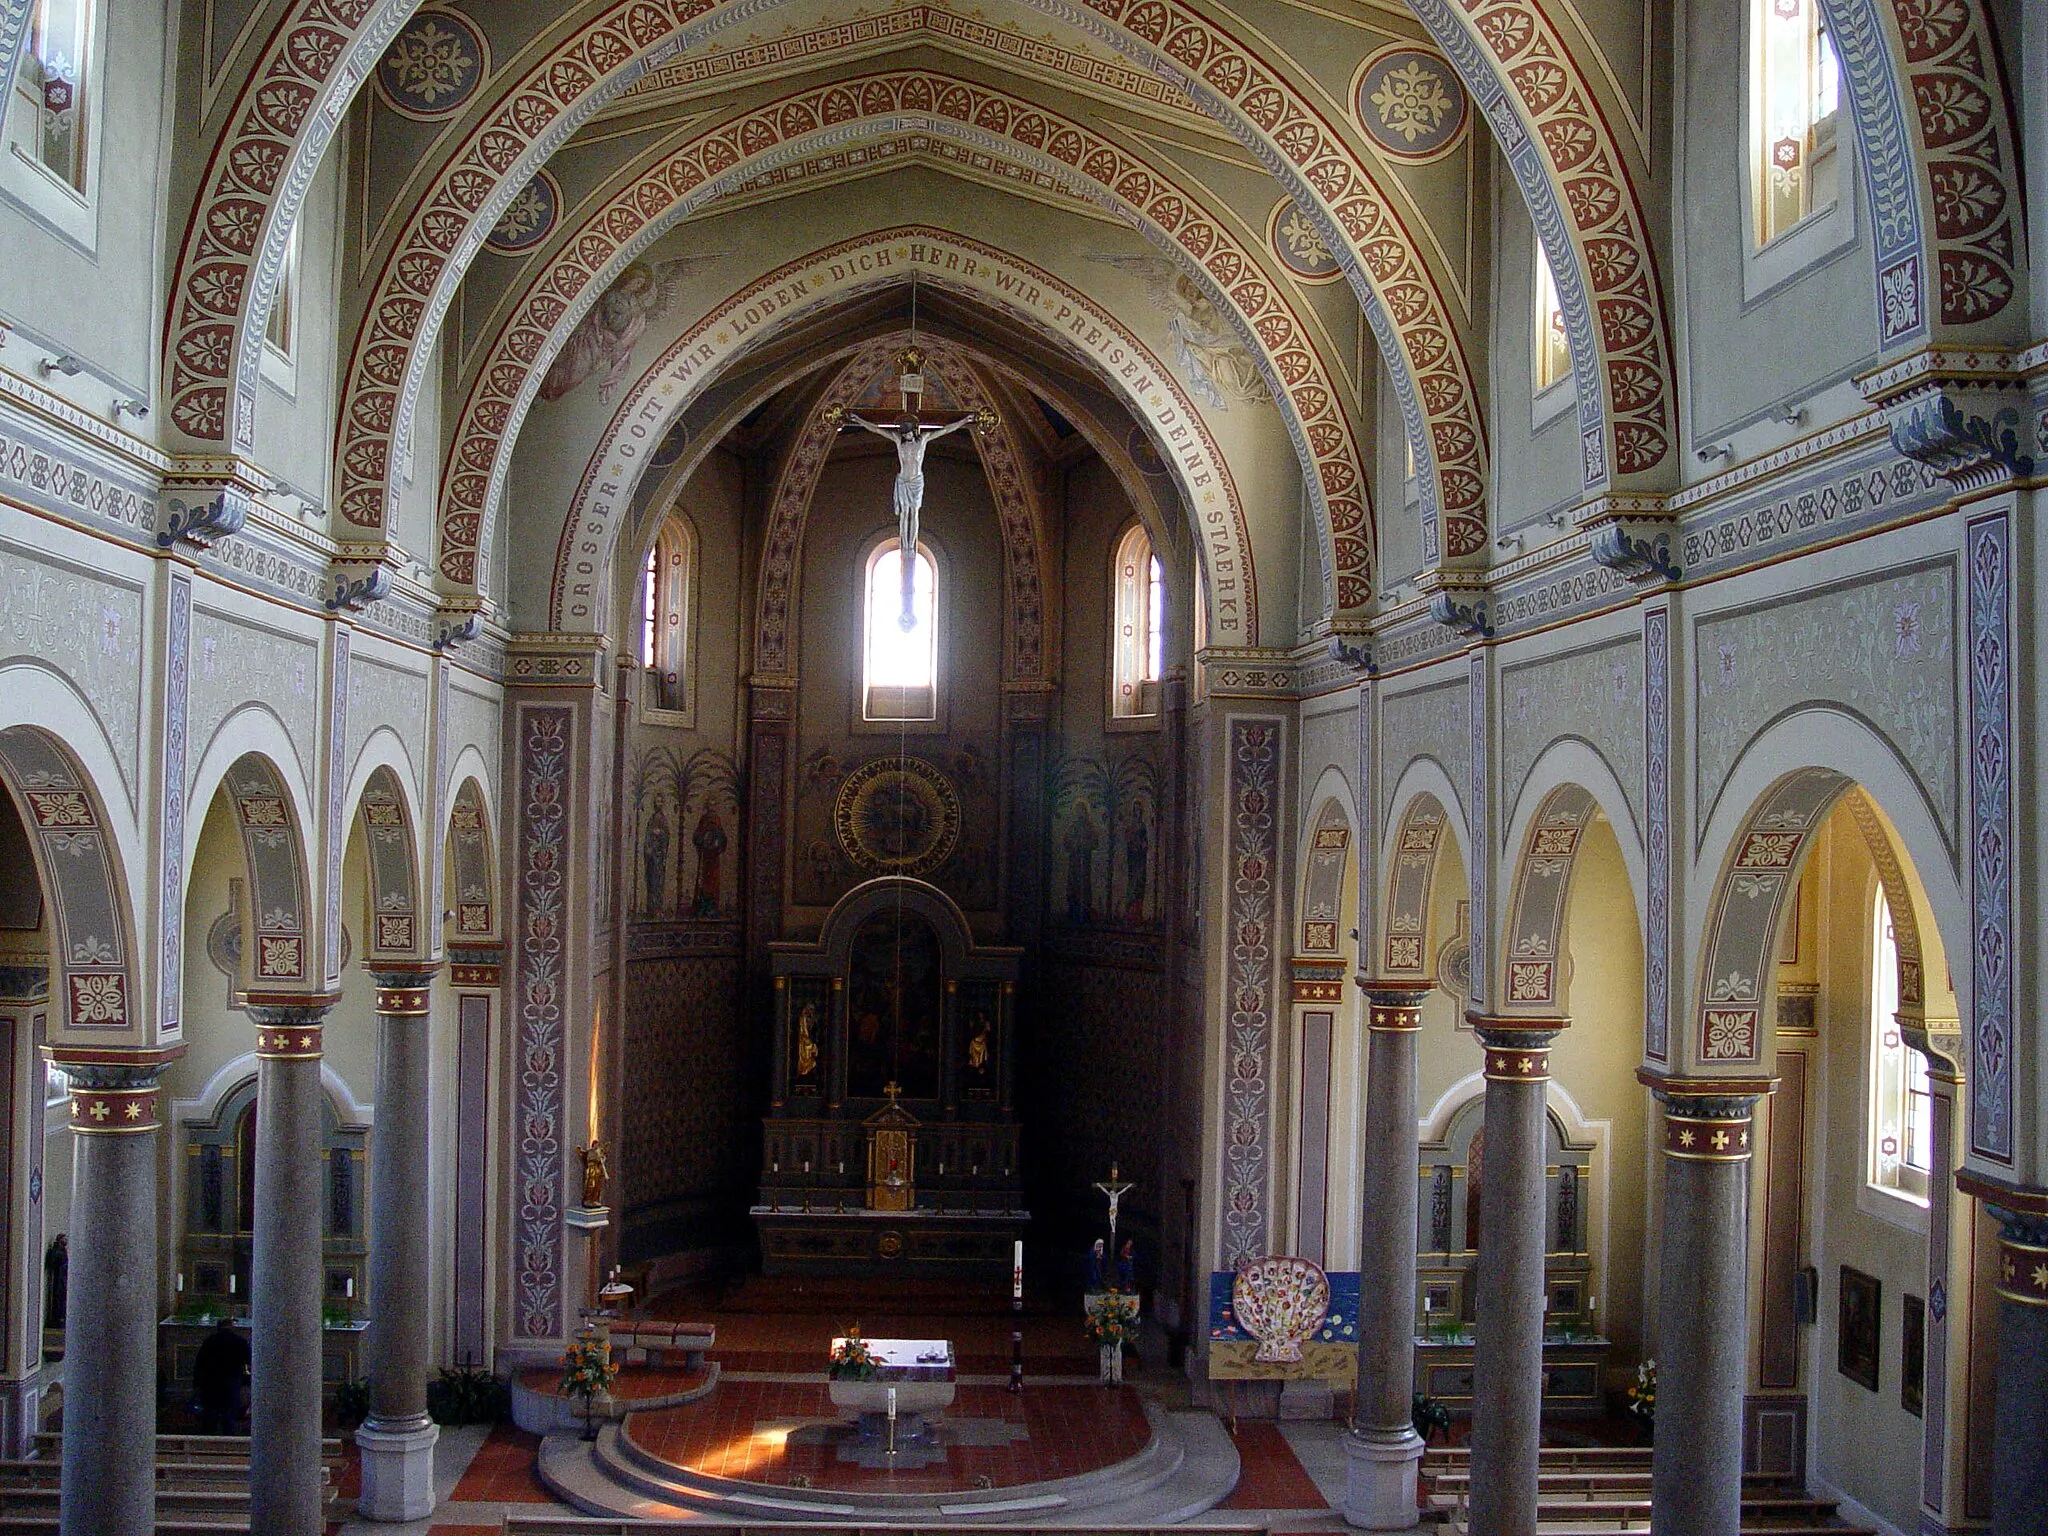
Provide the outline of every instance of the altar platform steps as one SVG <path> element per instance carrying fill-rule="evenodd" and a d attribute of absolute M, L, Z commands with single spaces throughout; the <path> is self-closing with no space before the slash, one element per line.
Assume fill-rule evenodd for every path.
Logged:
<path fill-rule="evenodd" d="M 698 1521 L 687 1522 L 544 1515 L 509 1515 L 502 1518 L 501 1530 L 508 1536 L 878 1536 L 902 1536 L 905 1531 L 945 1532 L 956 1528 L 949 1522 L 926 1526 L 846 1524 L 812 1525 L 781 1523 L 755 1525 Z M 1266 1524 L 1208 1523 L 1193 1527 L 1158 1524 L 1107 1524 L 1091 1519 L 1086 1527 L 1091 1536 L 1159 1536 L 1196 1530 L 1203 1536 L 1270 1536 L 1274 1528 Z M 976 1528 L 1005 1536 L 1072 1536 L 1075 1528 L 1050 1525 L 1008 1524 Z"/>
<path fill-rule="evenodd" d="M 707 1531 L 706 1520 L 738 1526 L 829 1524 L 842 1533 L 850 1526 L 938 1529 L 1086 1526 L 1090 1531 L 1172 1525 L 1204 1513 L 1227 1498 L 1239 1479 L 1238 1453 L 1213 1415 L 1172 1413 L 1147 1404 L 1148 1438 L 1138 1454 L 1078 1476 L 992 1487 L 865 1493 L 844 1487 L 812 1488 L 711 1476 L 662 1460 L 634 1441 L 631 1424 L 603 1426 L 594 1445 L 566 1435 L 551 1435 L 541 1445 L 539 1479 L 557 1496 L 589 1515 L 687 1523 L 689 1531 Z M 872 1479 L 886 1487 L 887 1474 Z"/>
<path fill-rule="evenodd" d="M 622 1364 L 614 1381 L 609 1404 L 597 1409 L 599 1419 L 617 1419 L 630 1412 L 680 1406 L 701 1400 L 717 1388 L 723 1369 L 718 1361 L 691 1366 Z M 511 1389 L 513 1422 L 523 1429 L 544 1435 L 582 1430 L 583 1418 L 579 1402 L 559 1393 L 562 1371 L 558 1365 L 525 1368 L 513 1375 Z"/>
<path fill-rule="evenodd" d="M 1653 1448 L 1640 1446 L 1600 1447 L 1545 1446 L 1539 1450 L 1537 1527 L 1540 1536 L 1624 1536 L 1651 1531 Z M 1750 1475 L 1743 1478 L 1742 1536 L 1875 1536 L 1840 1519 L 1836 1500 L 1815 1497 L 1787 1480 Z M 1456 1536 L 1469 1536 L 1470 1447 L 1430 1448 L 1420 1469 L 1430 1507 Z"/>

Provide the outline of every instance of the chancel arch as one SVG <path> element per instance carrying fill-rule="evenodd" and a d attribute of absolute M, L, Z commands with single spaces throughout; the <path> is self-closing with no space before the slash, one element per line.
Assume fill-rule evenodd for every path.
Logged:
<path fill-rule="evenodd" d="M 810 146 L 838 145 L 866 134 L 900 131 L 904 114 L 913 112 L 924 130 L 1044 174 L 1135 222 L 1241 337 L 1272 391 L 1301 464 L 1319 544 L 1323 615 L 1362 607 L 1372 591 L 1370 493 L 1341 393 L 1295 306 L 1223 220 L 1161 166 L 1128 153 L 1095 131 L 1010 96 L 927 72 L 900 72 L 825 87 L 694 139 L 639 174 L 586 220 L 578 236 L 534 276 L 475 375 L 451 449 L 441 511 L 439 568 L 452 580 L 481 587 L 488 573 L 487 544 L 514 441 L 550 365 L 577 322 L 640 253 L 678 220 Z M 759 315 L 735 330 L 758 330 L 758 319 L 776 313 L 784 326 L 818 299 L 821 273 L 784 272 L 785 282 L 752 298 Z M 1038 322 L 1068 323 L 1079 311 L 1033 304 Z"/>
<path fill-rule="evenodd" d="M 1191 400 L 1163 363 L 1097 304 L 1050 273 L 973 239 L 923 226 L 882 230 L 817 251 L 750 284 L 683 334 L 633 383 L 590 457 L 558 546 L 550 620 L 567 631 L 582 632 L 598 622 L 621 514 L 632 504 L 631 484 L 684 405 L 733 357 L 750 349 L 771 313 L 781 324 L 840 297 L 904 282 L 914 270 L 922 283 L 985 301 L 1079 353 L 1145 429 L 1179 488 L 1195 527 L 1207 582 L 1211 643 L 1255 645 L 1259 630 L 1257 587 L 1243 505 L 1228 465 Z"/>

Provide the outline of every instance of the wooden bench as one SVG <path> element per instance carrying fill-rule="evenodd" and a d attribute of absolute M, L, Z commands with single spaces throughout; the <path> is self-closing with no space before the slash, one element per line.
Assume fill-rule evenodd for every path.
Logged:
<path fill-rule="evenodd" d="M 209 1463 L 233 1462 L 247 1468 L 251 1455 L 251 1440 L 246 1436 L 179 1434 L 160 1434 L 155 1438 L 158 1462 Z M 34 1436 L 39 1458 L 55 1459 L 61 1456 L 62 1433 L 45 1431 Z M 321 1442 L 321 1456 L 324 1465 L 338 1470 L 344 1458 L 344 1446 L 340 1437 L 324 1437 Z"/>

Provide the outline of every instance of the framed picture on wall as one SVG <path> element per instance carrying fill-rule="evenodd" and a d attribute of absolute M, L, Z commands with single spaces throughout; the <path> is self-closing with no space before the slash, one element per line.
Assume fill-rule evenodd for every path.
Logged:
<path fill-rule="evenodd" d="M 1908 1294 L 1903 1297 L 1901 1380 L 1900 1385 L 1901 1407 L 1915 1416 L 1922 1416 L 1925 1372 L 1925 1304 L 1922 1298 Z"/>
<path fill-rule="evenodd" d="M 1881 1291 L 1879 1279 L 1844 1265 L 1840 1269 L 1838 1325 L 1838 1368 L 1842 1374 L 1874 1393 L 1879 1390 Z"/>

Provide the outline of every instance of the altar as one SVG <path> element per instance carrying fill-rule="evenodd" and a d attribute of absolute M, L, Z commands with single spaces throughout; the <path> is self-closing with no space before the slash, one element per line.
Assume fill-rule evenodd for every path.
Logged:
<path fill-rule="evenodd" d="M 781 942 L 770 946 L 775 1016 L 774 1053 L 759 1197 L 752 1210 L 766 1274 L 873 1274 L 886 1271 L 991 1277 L 1006 1273 L 1029 1212 L 1023 1208 L 1020 1131 L 1014 1108 L 1015 998 L 1020 948 L 977 944 L 961 911 L 943 892 L 919 879 L 890 875 L 858 886 L 833 907 L 815 943 Z"/>

